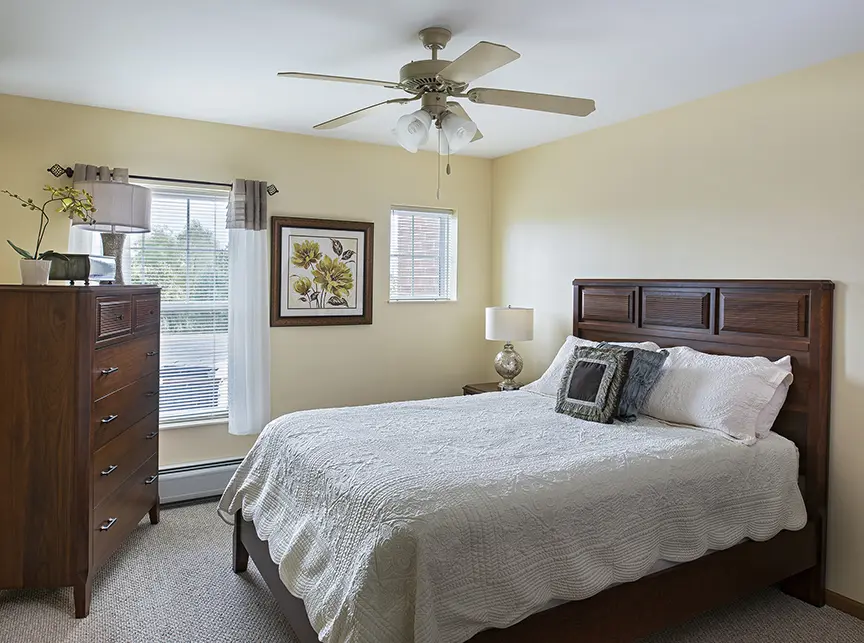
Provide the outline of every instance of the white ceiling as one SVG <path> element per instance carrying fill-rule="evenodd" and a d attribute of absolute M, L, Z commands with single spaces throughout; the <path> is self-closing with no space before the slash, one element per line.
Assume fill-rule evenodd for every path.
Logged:
<path fill-rule="evenodd" d="M 391 131 L 398 115 L 415 108 L 395 105 L 375 116 L 329 132 L 313 132 L 316 123 L 402 93 L 383 88 L 276 78 L 277 71 L 302 71 L 398 80 L 399 67 L 410 60 L 429 57 L 415 36 L 420 27 L 446 25 L 455 33 L 442 58 L 453 59 L 480 39 L 506 44 L 522 54 L 521 59 L 481 79 L 475 85 L 595 98 L 598 111 L 585 119 L 464 103 L 486 137 L 468 148 L 469 155 L 495 157 L 864 49 L 864 0 L 425 0 L 135 0 L 0 0 L 0 92 L 74 103 L 394 145 Z"/>

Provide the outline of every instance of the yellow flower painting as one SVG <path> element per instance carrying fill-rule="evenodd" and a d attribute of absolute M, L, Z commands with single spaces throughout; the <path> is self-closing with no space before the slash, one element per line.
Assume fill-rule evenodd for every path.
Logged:
<path fill-rule="evenodd" d="M 374 222 L 299 217 L 275 216 L 270 219 L 271 264 L 270 297 L 270 326 L 334 326 L 372 324 L 372 288 Z"/>
<path fill-rule="evenodd" d="M 289 240 L 291 251 L 288 276 L 291 288 L 289 295 L 289 308 L 325 309 L 330 308 L 356 308 L 356 263 L 358 240 L 354 238 L 319 237 L 292 235 Z"/>

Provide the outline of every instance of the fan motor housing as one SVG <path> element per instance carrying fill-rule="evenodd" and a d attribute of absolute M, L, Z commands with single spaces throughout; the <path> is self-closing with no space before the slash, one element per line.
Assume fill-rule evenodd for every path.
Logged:
<path fill-rule="evenodd" d="M 421 60 L 409 63 L 403 66 L 400 71 L 400 79 L 402 87 L 407 91 L 416 95 L 428 91 L 441 92 L 449 94 L 460 93 L 468 84 L 464 83 L 456 83 L 438 77 L 439 72 L 449 65 L 451 61 L 443 60 Z"/>

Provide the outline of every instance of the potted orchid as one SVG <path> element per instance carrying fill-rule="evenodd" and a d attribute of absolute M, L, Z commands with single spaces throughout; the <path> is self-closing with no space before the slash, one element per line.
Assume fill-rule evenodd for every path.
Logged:
<path fill-rule="evenodd" d="M 68 261 L 66 256 L 52 250 L 40 251 L 46 230 L 50 221 L 46 208 L 53 203 L 57 204 L 57 212 L 65 213 L 71 221 L 76 218 L 89 223 L 94 221 L 92 214 L 96 212 L 91 195 L 85 191 L 67 187 L 57 188 L 47 185 L 42 189 L 51 195 L 40 207 L 31 199 L 25 199 L 6 190 L 0 191 L 20 202 L 21 207 L 28 208 L 32 211 L 40 213 L 40 224 L 33 254 L 10 241 L 6 241 L 21 257 L 20 266 L 22 285 L 44 285 L 48 282 L 52 260 Z"/>

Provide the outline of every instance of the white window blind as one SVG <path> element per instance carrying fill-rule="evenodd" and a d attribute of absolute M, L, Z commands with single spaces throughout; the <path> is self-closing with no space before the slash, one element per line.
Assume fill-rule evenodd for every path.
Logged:
<path fill-rule="evenodd" d="M 154 284 L 162 286 L 160 370 L 160 425 L 228 417 L 227 391 L 228 273 L 228 232 L 225 225 L 229 188 L 172 183 L 140 181 L 153 191 L 150 233 L 127 236 L 129 283 Z"/>
<path fill-rule="evenodd" d="M 394 207 L 391 211 L 390 250 L 390 301 L 419 301 L 456 300 L 457 219 L 453 211 L 446 210 Z"/>

